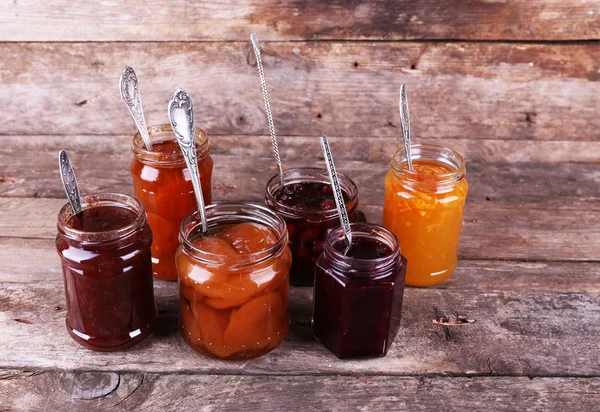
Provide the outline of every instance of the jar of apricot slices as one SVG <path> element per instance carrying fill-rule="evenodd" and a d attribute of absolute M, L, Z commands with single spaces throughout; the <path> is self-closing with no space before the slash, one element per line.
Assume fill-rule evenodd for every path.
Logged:
<path fill-rule="evenodd" d="M 180 331 L 185 341 L 196 351 L 215 358 L 237 360 L 258 357 L 272 350 L 282 342 L 288 330 L 289 271 L 291 266 L 291 256 L 285 222 L 275 213 L 263 206 L 249 203 L 230 203 L 224 202 L 208 206 L 206 210 L 208 230 L 206 237 L 201 234 L 201 222 L 196 211 L 183 221 L 180 234 L 181 246 L 177 253 L 176 261 L 179 277 L 180 305 Z"/>
<path fill-rule="evenodd" d="M 391 165 L 391 169 L 385 177 L 385 191 L 383 215 L 383 226 L 393 231 L 399 239 L 402 251 L 409 263 L 406 274 L 406 284 L 413 286 L 431 286 L 447 280 L 455 271 L 457 264 L 457 258 L 464 206 L 468 191 L 465 162 L 460 154 L 446 147 L 428 144 L 412 145 L 411 156 L 414 170 L 408 169 L 404 147 L 395 153 Z"/>
<path fill-rule="evenodd" d="M 178 238 L 180 224 L 185 217 L 197 208 L 191 178 L 171 125 L 159 125 L 149 127 L 148 131 L 152 144 L 152 150 L 147 150 L 139 133 L 134 136 L 132 144 L 133 159 L 130 165 L 133 181 L 135 197 L 141 201 L 145 208 L 148 216 L 148 222 L 153 233 L 152 253 L 153 275 L 164 280 L 176 280 L 175 253 L 180 244 Z M 209 154 L 209 142 L 207 134 L 199 128 L 195 128 L 197 161 L 205 204 L 211 203 L 211 197 L 213 161 Z"/>
<path fill-rule="evenodd" d="M 324 250 L 327 235 L 330 230 L 339 226 L 339 219 L 328 173 L 326 169 L 313 168 L 295 168 L 284 171 L 284 188 L 281 187 L 281 180 L 278 174 L 272 177 L 267 183 L 265 196 L 266 204 L 280 215 L 286 222 L 290 240 L 289 244 L 292 252 L 293 260 L 291 271 L 291 284 L 299 286 L 312 286 L 314 282 L 314 270 L 316 261 Z M 337 173 L 339 180 L 350 222 L 361 221 L 367 221 L 364 213 L 358 210 L 358 189 L 355 183 L 345 175 Z"/>

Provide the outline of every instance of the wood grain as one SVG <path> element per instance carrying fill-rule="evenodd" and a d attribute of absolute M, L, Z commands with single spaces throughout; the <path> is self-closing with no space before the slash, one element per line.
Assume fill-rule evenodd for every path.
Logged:
<path fill-rule="evenodd" d="M 91 370 L 109 372 L 138 371 L 162 373 L 300 375 L 325 375 L 352 374 L 413 376 L 422 374 L 546 376 L 598 376 L 600 326 L 596 320 L 600 305 L 600 293 L 582 293 L 490 290 L 486 291 L 407 288 L 405 292 L 401 328 L 386 357 L 366 360 L 340 361 L 313 340 L 310 325 L 312 292 L 310 288 L 293 288 L 290 297 L 291 329 L 283 344 L 268 355 L 245 362 L 227 362 L 209 359 L 197 354 L 185 344 L 178 334 L 177 320 L 179 309 L 175 283 L 155 281 L 155 293 L 159 310 L 159 320 L 155 333 L 145 341 L 129 351 L 98 354 L 78 346 L 66 333 L 64 321 L 64 289 L 60 282 L 31 284 L 5 283 L 0 285 L 0 345 L 4 349 L 0 361 L 0 369 L 32 369 Z M 432 323 L 435 308 L 446 314 L 456 309 L 477 320 L 475 324 L 451 330 L 448 338 L 441 326 Z"/>
<path fill-rule="evenodd" d="M 453 43 L 276 42 L 264 44 L 263 55 L 277 132 L 282 135 L 317 136 L 324 134 L 347 137 L 398 137 L 397 89 L 402 81 L 407 84 L 414 138 L 440 138 L 597 141 L 600 119 L 594 109 L 600 106 L 600 49 L 592 43 L 562 45 L 554 44 Z M 194 42 L 184 43 L 0 43 L 0 52 L 4 56 L 0 94 L 13 98 L 0 100 L 3 123 L 2 134 L 36 135 L 133 134 L 134 126 L 115 85 L 123 67 L 126 63 L 136 68 L 149 124 L 166 122 L 165 108 L 176 87 L 184 87 L 195 102 L 197 124 L 211 135 L 264 135 L 268 131 L 258 77 L 249 42 Z M 22 114 L 22 107 L 27 107 L 27 117 Z"/>
<path fill-rule="evenodd" d="M 271 410 L 302 411 L 404 410 L 429 412 L 433 410 L 454 411 L 486 411 L 513 412 L 517 406 L 520 410 L 535 411 L 559 410 L 566 412 L 593 411 L 600 401 L 600 378 L 527 378 L 481 377 L 477 378 L 443 377 L 281 376 L 274 381 L 270 376 L 235 376 L 169 375 L 148 373 L 64 372 L 27 372 L 8 370 L 2 373 L 0 381 L 0 403 L 9 410 L 63 410 L 67 404 L 70 411 L 173 410 L 184 411 L 243 410 L 249 412 Z M 115 376 L 119 379 L 117 386 L 110 385 Z M 93 393 L 99 388 L 104 389 L 108 394 Z"/>
<path fill-rule="evenodd" d="M 262 39 L 321 39 L 400 40 L 404 39 L 535 40 L 579 40 L 600 38 L 600 24 L 597 1 L 573 0 L 495 1 L 456 2 L 447 6 L 433 0 L 369 1 L 362 0 L 313 2 L 309 5 L 300 0 L 270 1 L 248 0 L 238 1 L 228 0 L 195 2 L 187 1 L 174 3 L 166 0 L 156 0 L 148 4 L 142 1 L 116 2 L 85 2 L 75 8 L 67 0 L 54 0 L 41 3 L 30 0 L 4 1 L 0 6 L 0 40 L 5 41 L 85 41 L 246 40 L 251 32 L 256 31 Z"/>

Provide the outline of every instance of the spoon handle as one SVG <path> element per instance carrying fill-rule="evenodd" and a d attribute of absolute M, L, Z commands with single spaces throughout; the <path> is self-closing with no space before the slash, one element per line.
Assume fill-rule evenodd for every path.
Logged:
<path fill-rule="evenodd" d="M 410 119 L 409 115 L 408 102 L 405 84 L 401 84 L 400 88 L 399 103 L 399 109 L 403 135 L 408 167 L 412 172 L 413 168 L 411 154 L 411 146 L 410 123 Z"/>
<path fill-rule="evenodd" d="M 63 150 L 59 152 L 59 167 L 61 175 L 61 179 L 69 202 L 70 203 L 75 214 L 77 215 L 82 212 L 80 196 L 75 174 L 73 170 L 66 152 Z"/>
<path fill-rule="evenodd" d="M 194 118 L 192 101 L 183 89 L 178 89 L 169 103 L 168 108 L 168 115 L 191 177 L 194 191 L 198 206 L 198 210 L 201 220 L 202 232 L 205 236 L 208 230 L 207 227 L 205 206 L 200 181 L 196 155 L 195 139 Z"/>
<path fill-rule="evenodd" d="M 271 138 L 275 157 L 279 170 L 281 184 L 282 190 L 284 186 L 284 180 L 282 164 L 278 148 L 272 113 L 270 103 L 267 86 L 261 55 L 260 47 L 255 33 L 251 33 L 251 39 L 258 67 L 262 90 Z"/>
<path fill-rule="evenodd" d="M 321 144 L 328 172 L 334 193 L 334 197 L 344 235 L 347 242 L 347 247 L 344 254 L 346 254 L 352 245 L 352 236 L 349 219 L 347 213 L 342 191 L 340 186 L 335 167 L 332 157 L 330 147 L 327 138 L 324 134 L 321 138 Z"/>
<path fill-rule="evenodd" d="M 126 104 L 131 115 L 147 149 L 152 151 L 152 146 L 143 112 L 137 77 L 134 70 L 130 66 L 126 66 L 121 74 L 120 83 L 120 89 L 121 95 Z"/>

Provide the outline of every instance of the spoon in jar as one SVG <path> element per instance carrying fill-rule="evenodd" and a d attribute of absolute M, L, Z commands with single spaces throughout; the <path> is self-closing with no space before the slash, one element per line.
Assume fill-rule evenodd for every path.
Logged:
<path fill-rule="evenodd" d="M 152 144 L 148 132 L 141 101 L 137 77 L 134 71 L 130 66 L 126 66 L 121 74 L 120 83 L 120 89 L 121 95 L 127 106 L 147 150 L 152 150 Z"/>
<path fill-rule="evenodd" d="M 62 181 L 69 203 L 70 203 L 75 215 L 78 216 L 82 213 L 82 209 L 80 196 L 78 186 L 74 172 L 66 152 L 62 149 L 59 153 L 59 167 Z"/>
<path fill-rule="evenodd" d="M 401 84 L 400 88 L 399 101 L 399 109 L 405 148 L 407 160 L 408 169 L 412 172 L 413 168 L 411 154 L 411 147 L 410 124 L 409 111 L 408 106 L 408 102 L 405 84 Z"/>
<path fill-rule="evenodd" d="M 180 148 L 182 152 L 191 177 L 194 191 L 197 202 L 199 215 L 201 219 L 202 236 L 206 236 L 208 232 L 207 226 L 205 205 L 202 192 L 202 188 L 200 183 L 199 174 L 196 156 L 194 120 L 192 101 L 183 89 L 178 89 L 168 104 L 168 113 L 169 119 L 174 131 Z"/>
<path fill-rule="evenodd" d="M 344 254 L 346 256 L 352 245 L 352 236 L 349 219 L 347 213 L 342 191 L 339 182 L 335 167 L 328 142 L 327 138 L 324 134 L 320 140 L 329 176 L 340 221 L 347 244 Z"/>
<path fill-rule="evenodd" d="M 261 55 L 260 47 L 255 32 L 250 35 L 258 67 L 264 101 L 272 143 L 275 158 L 278 166 L 281 186 L 282 191 L 284 187 L 284 178 L 282 165 L 278 148 L 273 119 L 269 98 L 268 92 Z"/>

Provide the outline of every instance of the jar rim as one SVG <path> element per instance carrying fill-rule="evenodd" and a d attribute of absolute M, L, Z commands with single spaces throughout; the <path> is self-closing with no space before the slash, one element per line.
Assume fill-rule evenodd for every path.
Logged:
<path fill-rule="evenodd" d="M 201 228 L 201 223 L 198 211 L 194 211 L 184 218 L 181 224 L 179 237 L 182 247 L 192 252 L 191 257 L 201 262 L 211 264 L 234 263 L 233 269 L 250 265 L 259 264 L 283 252 L 287 246 L 288 240 L 288 234 L 285 222 L 279 215 L 266 206 L 247 201 L 222 201 L 206 206 L 207 224 L 209 229 L 224 224 L 244 221 L 257 223 L 268 226 L 277 236 L 277 241 L 267 248 L 258 252 L 236 255 L 226 255 L 204 251 L 193 244 L 194 240 L 198 239 Z"/>
<path fill-rule="evenodd" d="M 129 235 L 145 225 L 146 223 L 146 215 L 144 207 L 139 200 L 130 195 L 108 192 L 110 193 L 94 193 L 81 196 L 81 202 L 82 210 L 103 206 L 115 206 L 125 208 L 133 212 L 137 215 L 136 219 L 132 222 L 119 228 L 108 231 L 93 232 L 75 229 L 68 224 L 69 219 L 75 215 L 74 211 L 69 201 L 61 208 L 58 214 L 58 218 L 57 227 L 59 232 L 72 239 L 89 242 L 103 242 L 115 240 Z"/>
<path fill-rule="evenodd" d="M 351 275 L 356 276 L 368 276 L 370 275 L 360 273 L 360 269 L 371 269 L 384 270 L 395 263 L 396 260 L 400 258 L 401 253 L 399 240 L 395 234 L 390 230 L 380 225 L 366 222 L 355 222 L 350 224 L 351 231 L 353 235 L 353 240 L 357 237 L 375 237 L 380 241 L 390 248 L 390 253 L 382 257 L 370 259 L 364 259 L 345 256 L 344 254 L 335 249 L 335 245 L 341 241 L 345 242 L 342 227 L 338 227 L 332 230 L 327 236 L 325 249 L 332 265 L 337 266 L 343 269 L 355 269 L 359 270 Z"/>
<path fill-rule="evenodd" d="M 396 176 L 403 177 L 411 180 L 427 180 L 432 182 L 445 183 L 450 183 L 455 182 L 463 178 L 466 173 L 466 163 L 461 154 L 454 150 L 445 146 L 425 143 L 426 144 L 411 144 L 411 157 L 412 161 L 424 159 L 446 167 L 451 169 L 452 171 L 445 173 L 429 175 L 424 179 L 424 175 L 416 171 L 408 169 L 405 147 L 403 144 L 395 153 L 392 158 L 391 165 L 392 170 Z"/>
<path fill-rule="evenodd" d="M 180 150 L 170 153 L 156 151 L 147 149 L 139 132 L 139 130 L 134 136 L 132 140 L 131 149 L 136 159 L 145 164 L 151 164 L 159 166 L 169 166 L 185 164 L 185 160 Z M 167 142 L 176 142 L 176 137 L 171 124 L 160 124 L 147 127 L 150 139 L 153 144 Z M 196 154 L 198 160 L 202 159 L 209 153 L 210 147 L 209 139 L 206 132 L 198 127 L 194 127 L 195 132 Z"/>
<path fill-rule="evenodd" d="M 309 211 L 300 209 L 294 206 L 290 206 L 277 200 L 275 196 L 276 192 L 281 188 L 281 180 L 278 172 L 268 180 L 265 191 L 265 198 L 266 204 L 274 209 L 285 217 L 294 218 L 305 218 L 309 221 L 316 221 L 321 222 L 334 219 L 338 219 L 338 213 L 336 208 L 325 210 L 319 210 Z M 325 168 L 305 167 L 289 168 L 284 171 L 284 185 L 303 182 L 313 182 L 330 184 L 330 180 L 328 172 Z M 337 173 L 342 191 L 346 193 L 350 198 L 345 204 L 347 212 L 350 212 L 358 206 L 358 187 L 352 179 L 341 173 Z"/>

